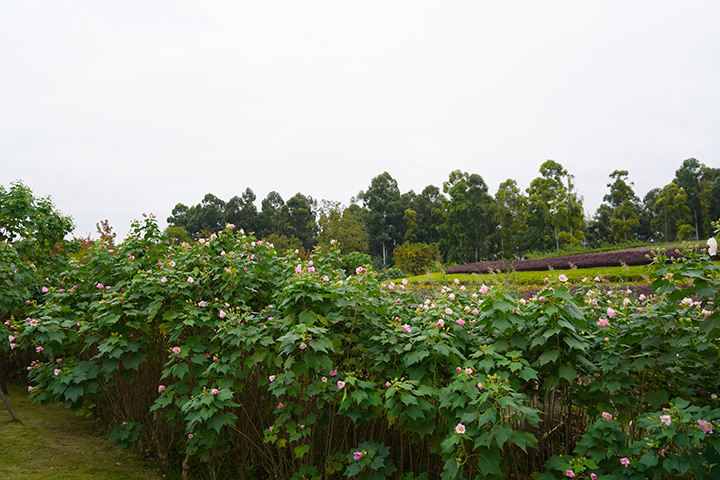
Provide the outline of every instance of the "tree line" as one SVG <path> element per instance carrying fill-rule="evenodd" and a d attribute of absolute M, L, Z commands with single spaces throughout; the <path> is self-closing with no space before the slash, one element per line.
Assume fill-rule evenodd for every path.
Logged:
<path fill-rule="evenodd" d="M 228 222 L 274 244 L 279 249 L 309 249 L 326 246 L 334 239 L 343 253 L 358 252 L 369 255 L 378 267 L 386 268 L 392 265 L 395 248 L 401 245 L 420 244 L 431 245 L 438 249 L 445 263 L 462 264 L 484 260 L 521 258 L 531 251 L 555 251 L 617 243 L 695 240 L 709 237 L 710 221 L 720 218 L 720 168 L 710 168 L 691 157 L 683 162 L 670 183 L 649 191 L 642 199 L 635 194 L 628 170 L 616 170 L 609 174 L 608 192 L 603 202 L 589 219 L 584 216 L 583 197 L 576 190 L 573 175 L 557 162 L 549 159 L 540 166 L 538 177 L 523 191 L 513 179 L 502 182 L 493 196 L 481 175 L 454 170 L 442 186 L 428 185 L 419 194 L 412 191 L 401 193 L 396 180 L 387 172 L 374 177 L 367 189 L 359 192 L 346 207 L 337 202 L 315 199 L 299 192 L 285 202 L 278 192 L 271 191 L 256 209 L 256 196 L 250 188 L 226 202 L 209 193 L 199 204 L 190 207 L 178 202 L 167 219 L 169 235 L 181 241 L 195 240 L 221 230 Z"/>

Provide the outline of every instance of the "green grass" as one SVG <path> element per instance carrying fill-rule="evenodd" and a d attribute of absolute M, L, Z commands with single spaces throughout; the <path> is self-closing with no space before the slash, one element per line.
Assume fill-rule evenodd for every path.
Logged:
<path fill-rule="evenodd" d="M 444 285 L 452 283 L 456 278 L 463 284 L 480 284 L 494 285 L 506 283 L 516 284 L 520 286 L 538 285 L 543 284 L 545 278 L 556 278 L 561 274 L 565 274 L 571 282 L 580 282 L 583 278 L 592 279 L 599 277 L 604 281 L 616 283 L 637 284 L 647 284 L 649 271 L 647 266 L 630 266 L 628 267 L 599 267 L 593 268 L 544 271 L 514 272 L 507 274 L 455 274 L 433 273 L 407 278 L 409 284 L 432 285 Z"/>
<path fill-rule="evenodd" d="M 95 422 L 87 418 L 76 416 L 71 410 L 55 405 L 46 406 L 34 405 L 22 387 L 10 385 L 8 400 L 22 423 L 14 422 L 4 404 L 0 400 L 0 480 L 159 480 L 161 475 L 144 466 L 133 454 L 127 451 L 119 451 L 115 445 L 109 441 L 107 434 L 98 433 Z"/>

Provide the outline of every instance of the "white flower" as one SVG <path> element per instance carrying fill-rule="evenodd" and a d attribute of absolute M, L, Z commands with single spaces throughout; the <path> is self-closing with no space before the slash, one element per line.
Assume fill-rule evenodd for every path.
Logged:
<path fill-rule="evenodd" d="M 717 255 L 718 249 L 717 242 L 714 237 L 711 237 L 707 242 L 709 255 L 713 256 Z"/>

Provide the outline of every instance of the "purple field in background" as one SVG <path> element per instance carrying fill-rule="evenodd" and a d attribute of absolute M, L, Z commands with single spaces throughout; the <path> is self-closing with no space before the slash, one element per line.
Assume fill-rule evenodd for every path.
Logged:
<path fill-rule="evenodd" d="M 650 264 L 652 260 L 651 249 L 643 248 L 637 249 L 572 255 L 540 259 L 516 260 L 511 262 L 501 261 L 493 261 L 479 262 L 448 268 L 445 274 L 470 273 L 490 273 L 490 271 L 505 271 L 509 269 L 516 271 L 528 271 L 561 270 L 576 268 L 615 267 L 625 265 L 629 266 Z M 673 250 L 666 253 L 668 257 L 675 258 L 681 256 Z M 708 247 L 701 247 L 700 251 L 705 251 Z"/>

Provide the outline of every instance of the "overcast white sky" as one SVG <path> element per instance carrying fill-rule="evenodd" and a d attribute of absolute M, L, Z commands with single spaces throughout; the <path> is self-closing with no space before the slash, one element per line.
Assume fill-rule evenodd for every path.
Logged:
<path fill-rule="evenodd" d="M 525 190 L 545 160 L 554 159 L 574 175 L 588 215 L 593 213 L 607 191 L 608 176 L 614 169 L 628 169 L 638 195 L 670 182 L 683 160 L 692 156 L 708 166 L 720 167 L 720 3 L 716 1 L 387 1 L 340 2 L 336 1 L 22 1 L 0 0 L 0 185 L 21 179 L 39 196 L 51 195 L 57 207 L 76 221 L 76 236 L 95 235 L 95 223 L 107 218 L 121 237 L 143 212 L 155 212 L 163 226 L 175 203 L 197 204 L 207 192 L 226 200 L 250 187 L 261 201 L 273 189 L 287 200 L 297 192 L 346 204 L 377 175 L 388 170 L 404 192 L 442 184 L 454 169 L 481 174 L 494 194 L 500 182 L 512 177 Z"/>

